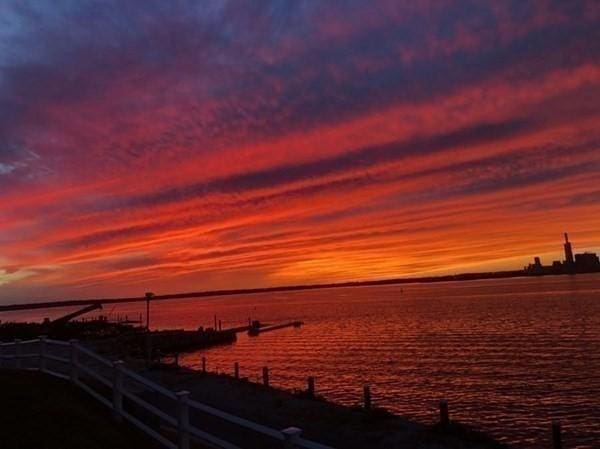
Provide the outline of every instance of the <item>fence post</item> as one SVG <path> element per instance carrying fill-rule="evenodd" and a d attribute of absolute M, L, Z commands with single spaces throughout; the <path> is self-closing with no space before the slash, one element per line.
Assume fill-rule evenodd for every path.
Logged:
<path fill-rule="evenodd" d="M 203 356 L 202 359 L 202 372 L 205 373 L 206 373 L 206 357 Z"/>
<path fill-rule="evenodd" d="M 552 431 L 553 449 L 562 449 L 562 438 L 561 423 L 555 420 L 552 424 Z"/>
<path fill-rule="evenodd" d="M 441 400 L 439 403 L 440 420 L 440 424 L 443 426 L 447 426 L 448 425 L 450 421 L 449 417 L 448 402 L 445 400 Z"/>
<path fill-rule="evenodd" d="M 122 419 L 123 407 L 123 373 L 122 369 L 124 365 L 124 362 L 120 360 L 113 362 L 113 414 L 116 419 L 119 423 Z"/>
<path fill-rule="evenodd" d="M 45 372 L 46 370 L 46 340 L 47 336 L 43 335 L 39 337 L 39 368 L 41 372 Z"/>
<path fill-rule="evenodd" d="M 300 438 L 302 431 L 300 428 L 294 427 L 289 427 L 281 431 L 283 435 L 284 439 L 283 444 L 283 449 L 294 449 L 296 446 L 296 444 Z"/>
<path fill-rule="evenodd" d="M 363 388 L 363 392 L 364 408 L 366 410 L 370 410 L 371 408 L 371 393 L 369 385 L 365 385 Z"/>
<path fill-rule="evenodd" d="M 314 397 L 315 395 L 315 379 L 313 376 L 309 376 L 308 379 L 308 388 L 307 392 L 309 397 Z"/>
<path fill-rule="evenodd" d="M 78 357 L 78 340 L 72 339 L 70 342 L 70 381 L 76 384 L 79 382 Z"/>
<path fill-rule="evenodd" d="M 189 449 L 190 445 L 189 428 L 189 408 L 188 403 L 190 392 L 184 390 L 176 393 L 177 399 L 177 422 L 178 428 L 177 432 L 178 449 Z"/>
<path fill-rule="evenodd" d="M 239 364 L 240 363 L 236 362 L 234 364 L 234 375 L 235 379 L 239 379 Z"/>
<path fill-rule="evenodd" d="M 263 373 L 262 371 L 263 377 L 263 382 L 264 386 L 268 387 L 269 385 L 269 372 L 268 367 L 263 367 Z"/>
<path fill-rule="evenodd" d="M 21 340 L 19 339 L 15 339 L 14 343 L 15 349 L 15 363 L 16 369 L 21 369 Z"/>

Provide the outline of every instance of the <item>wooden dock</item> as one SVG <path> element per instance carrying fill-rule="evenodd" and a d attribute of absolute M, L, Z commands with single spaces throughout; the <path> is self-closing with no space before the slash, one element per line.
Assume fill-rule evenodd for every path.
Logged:
<path fill-rule="evenodd" d="M 265 326 L 253 326 L 248 329 L 248 335 L 252 336 L 256 336 L 262 333 L 276 330 L 291 327 L 295 327 L 297 328 L 305 324 L 301 321 L 291 321 L 293 322 L 288 322 L 280 324 Z"/>

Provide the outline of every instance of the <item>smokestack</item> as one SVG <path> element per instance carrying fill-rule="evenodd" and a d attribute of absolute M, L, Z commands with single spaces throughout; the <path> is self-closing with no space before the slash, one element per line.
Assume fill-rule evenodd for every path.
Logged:
<path fill-rule="evenodd" d="M 565 254 L 565 261 L 568 266 L 573 266 L 574 262 L 574 260 L 572 248 L 571 244 L 568 239 L 568 234 L 564 232 L 565 240 L 564 248 Z"/>

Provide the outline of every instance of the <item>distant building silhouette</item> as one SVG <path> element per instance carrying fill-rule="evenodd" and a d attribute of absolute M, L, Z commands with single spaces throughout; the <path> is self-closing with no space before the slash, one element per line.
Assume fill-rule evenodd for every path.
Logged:
<path fill-rule="evenodd" d="M 534 274 L 539 275 L 544 274 L 544 268 L 541 263 L 540 257 L 535 257 L 534 259 L 534 263 L 529 265 L 526 270 L 531 274 Z"/>
<path fill-rule="evenodd" d="M 581 254 L 577 254 L 575 257 L 575 264 L 576 268 L 581 269 L 587 271 L 594 271 L 600 267 L 600 258 L 594 253 L 590 253 L 586 252 Z"/>
<path fill-rule="evenodd" d="M 600 258 L 594 253 L 585 252 L 574 256 L 572 246 L 567 233 L 564 234 L 565 240 L 564 246 L 565 258 L 564 262 L 554 261 L 551 266 L 543 266 L 539 257 L 534 257 L 534 263 L 527 266 L 524 270 L 525 274 L 534 275 L 557 274 L 566 274 L 585 273 L 600 272 Z"/>

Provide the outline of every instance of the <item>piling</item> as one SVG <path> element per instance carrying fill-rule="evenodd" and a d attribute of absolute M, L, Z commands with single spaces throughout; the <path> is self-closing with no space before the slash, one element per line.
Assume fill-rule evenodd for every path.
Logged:
<path fill-rule="evenodd" d="M 268 387 L 269 385 L 269 372 L 268 367 L 263 367 L 263 373 L 262 371 L 263 377 L 263 382 L 264 386 Z"/>
<path fill-rule="evenodd" d="M 364 409 L 366 410 L 370 410 L 371 408 L 371 393 L 369 385 L 365 385 L 363 388 L 363 395 Z"/>
<path fill-rule="evenodd" d="M 313 376 L 309 376 L 307 380 L 308 380 L 308 387 L 307 392 L 309 397 L 314 397 L 315 395 L 315 379 Z"/>
<path fill-rule="evenodd" d="M 222 329 L 222 321 L 220 320 L 218 320 L 218 330 L 221 331 Z"/>
<path fill-rule="evenodd" d="M 202 372 L 205 373 L 206 373 L 206 357 L 203 356 L 202 359 Z"/>
<path fill-rule="evenodd" d="M 235 379 L 239 379 L 239 364 L 240 363 L 236 362 L 234 364 L 234 375 Z"/>
<path fill-rule="evenodd" d="M 174 362 L 175 366 L 178 367 L 179 367 L 179 353 L 175 353 Z"/>
<path fill-rule="evenodd" d="M 552 424 L 552 431 L 553 449 L 562 449 L 562 434 L 561 423 L 555 420 Z"/>
<path fill-rule="evenodd" d="M 448 403 L 446 400 L 442 400 L 439 402 L 440 424 L 443 426 L 447 426 L 450 422 L 449 418 L 449 414 Z"/>

